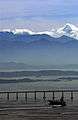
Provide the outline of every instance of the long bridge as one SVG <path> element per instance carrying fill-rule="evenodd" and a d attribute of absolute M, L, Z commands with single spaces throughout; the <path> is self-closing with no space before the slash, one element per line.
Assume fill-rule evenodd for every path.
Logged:
<path fill-rule="evenodd" d="M 53 99 L 54 100 L 56 95 L 56 93 L 59 94 L 59 92 L 61 97 L 64 99 L 65 98 L 65 94 L 69 93 L 70 94 L 70 98 L 72 100 L 74 99 L 74 93 L 78 93 L 78 90 L 71 90 L 69 89 L 69 90 L 39 90 L 39 91 L 0 91 L 0 97 L 3 95 L 4 95 L 7 101 L 10 101 L 10 94 L 11 96 L 14 96 L 15 100 L 18 101 L 19 99 L 20 94 L 23 94 L 23 97 L 24 99 L 27 102 L 29 97 L 30 97 L 27 95 L 32 94 L 35 102 L 37 100 L 37 96 L 39 98 L 39 96 L 38 96 L 39 94 L 42 94 L 42 97 L 39 99 L 46 100 L 46 98 L 48 98 L 47 95 L 50 94 L 50 96 L 52 96 L 51 99 Z M 38 95 L 37 94 L 38 94 Z M 30 95 L 31 96 L 31 95 Z"/>

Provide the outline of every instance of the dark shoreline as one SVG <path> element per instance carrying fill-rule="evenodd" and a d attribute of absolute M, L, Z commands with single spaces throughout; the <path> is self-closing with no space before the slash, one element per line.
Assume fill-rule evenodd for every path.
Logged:
<path fill-rule="evenodd" d="M 63 81 L 66 82 L 74 80 L 78 80 L 78 77 L 59 77 L 61 78 L 53 79 L 34 79 L 36 80 L 28 78 L 18 79 L 8 79 L 10 80 L 6 79 L 0 79 L 0 84 L 13 83 L 17 83 L 30 82 L 44 82 L 42 81 L 47 82 L 47 81 L 50 82 L 59 82 Z"/>
<path fill-rule="evenodd" d="M 57 70 L 41 70 L 37 71 L 17 71 L 11 72 L 13 71 L 7 72 L 0 72 L 0 77 L 17 77 L 30 76 L 34 76 L 38 77 L 43 76 L 48 76 L 52 75 L 61 76 L 65 75 L 68 76 L 69 75 L 78 76 L 78 71 L 71 71 Z"/>
<path fill-rule="evenodd" d="M 7 72 L 0 72 L 0 84 L 10 83 L 14 83 L 29 82 L 40 82 L 44 81 L 44 82 L 48 81 L 52 82 L 50 81 L 55 82 L 65 81 L 68 82 L 66 81 L 78 80 L 78 71 L 69 71 L 55 70 L 41 70 L 37 71 L 19 71 L 11 72 L 13 71 Z M 47 78 L 50 76 L 53 78 L 50 78 L 51 79 Z M 52 77 L 55 76 L 57 77 L 55 78 Z M 45 76 L 47 79 L 44 78 Z M 35 79 L 33 77 L 34 75 Z M 25 78 L 20 78 L 23 77 Z M 44 77 L 42 78 L 39 77 Z"/>

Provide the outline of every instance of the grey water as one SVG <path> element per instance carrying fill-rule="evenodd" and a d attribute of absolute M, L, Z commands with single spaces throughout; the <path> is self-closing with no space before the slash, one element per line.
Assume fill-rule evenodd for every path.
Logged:
<path fill-rule="evenodd" d="M 0 91 L 13 91 L 28 90 L 48 90 L 63 89 L 78 89 L 78 72 L 77 74 L 78 70 L 76 69 L 72 70 L 68 69 L 54 69 L 54 72 L 51 68 L 52 71 L 48 70 L 47 71 L 46 73 L 44 69 L 42 69 L 43 73 L 42 75 L 39 68 L 38 71 L 37 69 L 33 69 L 33 71 L 33 73 L 30 72 L 31 70 L 32 72 L 32 68 L 30 71 L 28 68 L 27 72 L 28 70 L 29 72 L 26 73 L 26 76 L 24 72 L 24 76 L 23 73 L 21 77 L 20 72 L 21 71 L 25 71 L 23 70 L 17 70 L 19 73 L 18 77 L 17 74 L 11 74 L 12 76 L 8 76 L 6 73 L 7 77 L 6 75 L 5 77 L 3 73 L 2 75 L 4 76 L 1 76 L 0 77 L 0 81 L 1 81 L 5 80 L 5 83 L 2 83 L 0 82 Z M 0 73 L 3 72 L 7 73 L 16 72 L 15 70 L 9 70 L 1 71 L 0 69 Z M 17 81 L 16 82 L 12 82 L 10 83 L 6 82 L 7 80 L 11 81 L 15 80 Z M 75 71 L 73 72 L 70 73 L 72 74 L 67 74 L 71 71 Z M 49 72 L 53 72 L 52 75 L 50 74 L 49 73 Z M 63 71 L 65 71 L 68 73 L 63 73 Z M 24 82 L 21 80 L 26 79 Z M 37 70 L 37 72 L 35 75 L 34 73 L 36 72 Z M 19 82 L 17 82 L 19 80 L 21 81 Z M 17 75 L 15 76 L 12 75 Z M 38 72 L 39 70 L 39 74 Z M 31 75 L 29 74 L 31 73 Z"/>
<path fill-rule="evenodd" d="M 24 90 L 47 90 L 62 89 L 78 89 L 78 80 L 73 80 L 71 81 L 63 81 L 57 82 L 51 81 L 53 82 L 49 81 L 47 81 L 43 82 L 45 81 L 39 82 L 30 82 L 16 83 L 12 83 L 0 84 L 0 91 L 10 91 L 17 90 L 15 91 Z"/>
<path fill-rule="evenodd" d="M 13 91 L 28 90 L 49 90 L 64 89 L 78 89 L 78 79 L 73 79 L 71 80 L 67 79 L 63 80 L 65 79 L 61 80 L 57 81 L 59 80 L 55 80 L 60 77 L 60 76 L 45 76 L 37 77 L 33 76 L 31 77 L 31 76 L 26 78 L 33 78 L 31 79 L 33 79 L 33 81 L 27 82 L 20 82 L 16 83 L 18 82 L 14 83 L 4 83 L 6 84 L 2 83 L 0 85 L 0 91 Z M 12 78 L 6 78 L 7 81 L 7 79 L 11 80 L 16 79 L 15 78 L 16 77 Z M 25 78 L 27 77 L 23 76 L 25 77 L 20 77 L 16 78 L 17 79 Z M 67 77 L 65 76 L 61 76 L 62 77 Z"/>

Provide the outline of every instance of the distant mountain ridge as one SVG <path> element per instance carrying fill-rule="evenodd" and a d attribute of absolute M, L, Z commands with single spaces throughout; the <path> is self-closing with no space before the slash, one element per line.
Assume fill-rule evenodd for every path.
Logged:
<path fill-rule="evenodd" d="M 15 30 L 6 29 L 0 30 L 1 33 L 7 33 L 7 34 L 11 33 L 11 35 L 16 35 L 14 36 L 19 35 L 20 35 L 20 34 L 24 36 L 25 35 L 44 35 L 42 34 L 48 35 L 52 37 L 58 38 L 59 37 L 63 36 L 64 35 L 69 37 L 74 38 L 78 40 L 78 27 L 75 26 L 75 25 L 69 23 L 65 24 L 62 28 L 57 29 L 53 29 L 50 31 L 34 32 L 28 29 L 13 29 Z"/>
<path fill-rule="evenodd" d="M 57 64 L 77 64 L 78 62 L 78 52 L 77 54 L 78 48 L 78 41 L 75 37 L 75 32 L 77 35 L 77 32 L 78 28 L 70 24 L 66 24 L 64 27 L 59 29 L 55 31 L 52 30 L 52 35 L 50 30 L 50 34 L 49 31 L 44 32 L 34 33 L 28 30 L 24 29 L 23 31 L 21 30 L 12 31 L 8 30 L 4 30 L 0 32 L 0 62 L 5 62 L 5 63 L 9 61 L 16 61 L 18 63 L 24 63 L 31 66 L 38 65 L 43 66 Z M 57 33 L 58 38 L 54 36 L 54 32 L 55 34 Z"/>

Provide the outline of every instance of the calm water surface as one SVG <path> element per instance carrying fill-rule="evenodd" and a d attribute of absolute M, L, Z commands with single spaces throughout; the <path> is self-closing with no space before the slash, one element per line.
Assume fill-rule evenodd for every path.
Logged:
<path fill-rule="evenodd" d="M 51 81 L 43 81 L 37 82 L 39 81 L 35 82 L 30 82 L 16 83 L 1 84 L 0 85 L 0 91 L 5 91 L 10 90 L 8 91 L 16 90 L 20 91 L 18 90 L 45 90 L 60 89 L 78 89 L 78 80 L 73 80 L 71 81 L 55 81 L 57 82 Z"/>

